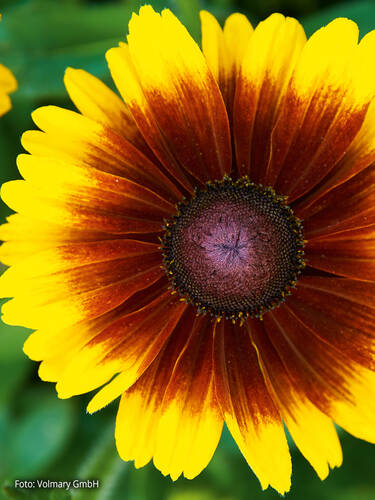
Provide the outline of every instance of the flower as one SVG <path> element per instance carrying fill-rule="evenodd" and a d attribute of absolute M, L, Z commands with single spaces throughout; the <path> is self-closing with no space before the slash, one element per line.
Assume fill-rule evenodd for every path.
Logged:
<path fill-rule="evenodd" d="M 1 228 L 1 260 L 10 267 L 0 279 L 0 296 L 15 297 L 3 306 L 3 321 L 35 329 L 23 347 L 28 357 L 41 362 L 39 373 L 43 380 L 57 382 L 58 397 L 66 398 L 100 388 L 87 407 L 93 413 L 121 396 L 116 426 L 116 442 L 120 456 L 141 468 L 153 458 L 156 467 L 174 480 L 182 474 L 193 479 L 208 464 L 219 441 L 224 420 L 263 489 L 270 485 L 281 493 L 290 489 L 291 461 L 283 424 L 322 480 L 343 458 L 333 421 L 357 437 L 375 442 L 374 364 L 375 286 L 374 234 L 375 84 L 373 60 L 375 31 L 358 42 L 357 25 L 346 19 L 337 19 L 307 39 L 298 21 L 275 13 L 253 31 L 247 19 L 238 13 L 227 18 L 223 31 L 213 16 L 202 11 L 202 52 L 170 10 L 158 14 L 148 5 L 130 20 L 128 40 L 107 53 L 109 68 L 123 101 L 96 78 L 81 70 L 67 69 L 65 87 L 80 113 L 50 106 L 37 109 L 32 116 L 40 131 L 27 131 L 21 140 L 28 153 L 18 156 L 18 167 L 25 180 L 5 183 L 1 197 L 15 212 Z"/>
<path fill-rule="evenodd" d="M 17 82 L 14 76 L 8 68 L 1 64 L 0 65 L 0 117 L 11 109 L 11 102 L 8 94 L 14 92 L 17 88 Z M 2 16 L 0 15 L 0 21 Z"/>

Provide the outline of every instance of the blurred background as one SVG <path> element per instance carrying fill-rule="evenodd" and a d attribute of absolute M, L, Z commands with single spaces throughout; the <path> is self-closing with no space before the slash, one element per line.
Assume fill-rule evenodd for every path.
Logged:
<path fill-rule="evenodd" d="M 57 400 L 54 385 L 41 382 L 37 375 L 37 364 L 28 360 L 21 350 L 28 331 L 21 328 L 12 328 L 0 323 L 0 499 L 101 500 L 275 500 L 280 496 L 272 490 L 261 492 L 260 486 L 226 429 L 212 462 L 200 476 L 192 481 L 180 479 L 174 483 L 163 476 L 151 465 L 137 471 L 131 463 L 124 463 L 118 457 L 113 436 L 117 402 L 91 417 L 84 411 L 90 396 L 76 397 L 70 400 Z M 0 27 L 0 62 L 12 69 L 18 79 L 19 89 L 12 97 L 13 110 L 0 119 L 0 183 L 18 177 L 15 162 L 16 155 L 21 152 L 20 137 L 23 131 L 34 128 L 30 118 L 31 110 L 48 103 L 71 108 L 62 81 L 65 67 L 84 68 L 111 85 L 104 57 L 104 52 L 125 37 L 130 16 L 144 3 L 136 0 L 101 1 L 75 0 L 0 0 L 0 12 L 4 15 Z M 362 35 L 375 28 L 375 1 L 292 0 L 150 0 L 156 10 L 168 7 L 183 21 L 198 42 L 200 38 L 199 9 L 208 9 L 222 22 L 234 10 L 246 14 L 254 25 L 274 11 L 296 17 L 302 22 L 308 35 L 335 17 L 349 17 L 358 23 Z M 291 500 L 375 500 L 375 446 L 359 441 L 340 430 L 344 453 L 344 465 L 333 472 L 323 484 L 291 443 L 293 459 L 293 483 L 291 492 L 286 496 Z M 58 480 L 99 479 L 102 487 L 92 490 L 19 490 L 14 487 L 14 479 L 37 479 Z M 0 218 L 2 223 L 10 211 L 1 203 Z"/>

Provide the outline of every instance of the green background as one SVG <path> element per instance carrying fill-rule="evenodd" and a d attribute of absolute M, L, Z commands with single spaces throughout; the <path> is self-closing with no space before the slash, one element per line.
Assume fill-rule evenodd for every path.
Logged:
<path fill-rule="evenodd" d="M 90 396 L 77 397 L 70 400 L 58 400 L 53 384 L 42 383 L 37 376 L 37 365 L 26 358 L 22 351 L 22 345 L 28 333 L 25 329 L 9 327 L 0 323 L 0 498 L 32 499 L 121 500 L 222 500 L 276 499 L 280 496 L 272 490 L 261 492 L 259 484 L 226 429 L 213 460 L 198 478 L 190 482 L 182 478 L 174 483 L 163 476 L 151 465 L 137 471 L 132 463 L 123 463 L 117 455 L 113 435 L 117 402 L 91 417 L 84 410 Z M 13 95 L 13 110 L 0 120 L 0 183 L 18 177 L 14 158 L 21 152 L 20 137 L 23 131 L 33 127 L 29 112 L 41 105 L 50 104 L 71 107 L 62 83 L 63 72 L 67 66 L 86 69 L 111 84 L 103 53 L 126 36 L 128 19 L 143 3 L 133 0 L 92 2 L 80 0 L 0 0 L 0 11 L 3 15 L 0 31 L 0 61 L 14 71 L 19 83 L 19 91 Z M 296 17 L 302 22 L 308 34 L 336 17 L 345 16 L 357 21 L 362 35 L 375 27 L 375 1 L 338 2 L 317 0 L 158 0 L 149 2 L 157 9 L 169 6 L 186 25 L 198 41 L 200 34 L 198 11 L 203 8 L 212 11 L 222 23 L 231 12 L 238 11 L 247 14 L 254 25 L 275 10 Z M 293 466 L 293 483 L 288 498 L 302 500 L 375 500 L 375 446 L 359 441 L 340 431 L 344 454 L 344 466 L 333 471 L 324 483 L 319 480 L 312 469 L 292 444 Z M 63 480 L 95 478 L 101 480 L 101 488 L 93 490 L 76 490 L 71 493 L 60 490 L 20 490 L 13 488 L 15 479 L 50 479 Z M 1 222 L 10 213 L 3 203 L 0 207 Z"/>

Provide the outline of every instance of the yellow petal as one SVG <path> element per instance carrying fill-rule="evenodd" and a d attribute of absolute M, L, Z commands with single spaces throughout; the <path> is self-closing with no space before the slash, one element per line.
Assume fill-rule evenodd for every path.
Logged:
<path fill-rule="evenodd" d="M 9 96 L 6 94 L 13 92 L 17 89 L 17 82 L 11 71 L 6 67 L 0 63 L 0 116 L 6 113 L 11 107 L 11 102 Z"/>
<path fill-rule="evenodd" d="M 234 13 L 227 18 L 224 24 L 224 36 L 228 50 L 234 61 L 236 71 L 238 71 L 240 67 L 250 39 L 253 33 L 253 29 L 247 17 L 238 13 Z"/>
<path fill-rule="evenodd" d="M 138 232 L 160 232 L 161 220 L 149 221 L 145 219 L 144 213 L 138 212 L 138 216 L 130 216 L 130 212 L 116 217 L 113 216 L 113 211 L 107 203 L 108 212 L 99 208 L 100 200 L 99 196 L 85 192 L 85 196 L 74 194 L 70 189 L 77 189 L 77 185 L 61 185 L 49 190 L 45 188 L 39 189 L 24 181 L 9 181 L 1 186 L 1 197 L 8 206 L 19 213 L 29 217 L 52 223 L 58 220 L 60 224 L 86 231 L 105 232 L 115 234 Z M 130 210 L 134 203 L 128 200 L 127 205 Z M 64 193 L 62 197 L 56 193 Z"/>
<path fill-rule="evenodd" d="M 272 152 L 265 177 L 262 182 L 274 185 L 276 190 L 288 196 L 290 201 L 296 200 L 324 179 L 346 152 L 361 127 L 367 111 L 370 100 L 374 94 L 375 87 L 371 74 L 372 69 L 370 51 L 375 49 L 374 35 L 357 45 L 358 29 L 354 22 L 344 19 L 337 19 L 325 27 L 317 31 L 308 41 L 303 48 L 280 107 L 279 119 L 272 133 Z M 364 76 L 367 59 L 368 79 Z"/>
<path fill-rule="evenodd" d="M 301 452 L 314 468 L 321 479 L 326 479 L 330 467 L 340 466 L 342 462 L 342 451 L 335 429 L 330 418 L 325 415 L 313 404 L 309 400 L 302 390 L 295 384 L 271 343 L 262 323 L 256 320 L 248 324 L 254 347 L 257 353 L 258 359 L 268 390 L 277 406 L 284 421 L 295 443 Z M 268 334 L 272 337 L 272 330 Z"/>
<path fill-rule="evenodd" d="M 282 495 L 291 488 L 291 459 L 280 415 L 266 387 L 257 356 L 246 328 L 220 322 L 216 325 L 214 358 L 217 395 L 227 426 L 248 463 L 258 478 L 264 490 L 270 485 Z"/>
<path fill-rule="evenodd" d="M 300 95 L 311 91 L 318 82 L 325 76 L 328 79 L 321 83 L 325 85 L 332 85 L 332 90 L 340 85 L 348 69 L 349 63 L 354 56 L 358 39 L 358 28 L 355 23 L 347 19 L 340 18 L 333 21 L 327 26 L 320 29 L 311 36 L 304 48 L 293 76 L 293 85 L 296 91 Z"/>
<path fill-rule="evenodd" d="M 193 176 L 202 181 L 220 177 L 231 170 L 231 158 L 229 125 L 223 100 L 218 87 L 208 68 L 202 52 L 183 26 L 169 10 L 164 10 L 161 15 L 154 12 L 151 6 L 141 7 L 139 16 L 134 14 L 129 24 L 128 46 L 111 49 L 107 54 L 110 71 L 119 90 L 149 145 L 168 170 L 185 185 L 188 190 L 192 189 L 181 168 L 188 170 Z"/>
<path fill-rule="evenodd" d="M 88 413 L 93 413 L 108 405 L 111 402 L 118 397 L 132 386 L 138 378 L 148 366 L 158 349 L 151 345 L 155 339 L 151 339 L 148 346 L 144 347 L 144 352 L 140 355 L 135 363 L 128 363 L 122 366 L 123 371 L 97 393 L 89 403 L 87 409 Z M 168 328 L 164 330 L 163 338 L 166 331 L 169 332 L 176 324 L 176 322 L 180 317 L 186 307 L 180 303 L 176 305 L 175 303 L 175 309 L 169 311 L 170 321 Z M 154 353 L 150 356 L 148 351 Z"/>
<path fill-rule="evenodd" d="M 12 92 L 17 89 L 17 82 L 14 76 L 10 70 L 6 67 L 0 63 L 0 116 L 6 113 L 11 107 L 11 103 L 10 99 L 7 94 Z M 1 20 L 1 13 L 0 15 L 0 22 Z"/>
<path fill-rule="evenodd" d="M 174 204 L 181 197 L 181 193 L 175 185 L 161 172 L 159 168 L 136 147 L 113 130 L 99 122 L 74 112 L 53 106 L 48 106 L 37 109 L 32 115 L 35 122 L 45 133 L 38 131 L 26 131 L 22 137 L 22 146 L 33 155 L 51 159 L 66 160 L 70 162 L 90 169 L 91 173 L 98 171 L 120 176 L 146 186 L 159 193 Z"/>
<path fill-rule="evenodd" d="M 202 50 L 211 71 L 218 83 L 227 107 L 229 116 L 231 116 L 237 76 L 240 65 L 249 40 L 252 32 L 252 28 L 246 17 L 240 14 L 233 14 L 227 19 L 223 30 L 213 15 L 206 11 L 200 11 L 202 30 Z"/>
<path fill-rule="evenodd" d="M 27 215 L 14 214 L 7 218 L 7 223 L 0 226 L 0 240 L 4 241 L 0 248 L 0 260 L 5 264 L 10 266 L 18 263 L 32 255 L 37 254 L 48 249 L 52 249 L 65 243 L 97 241 L 108 238 L 108 235 L 99 232 L 74 230 L 72 227 L 65 227 L 57 223 L 44 221 L 33 219 Z"/>
<path fill-rule="evenodd" d="M 306 40 L 303 28 L 295 19 L 285 17 L 280 14 L 274 14 L 259 24 L 250 38 L 243 56 L 238 79 L 234 107 L 234 134 L 238 168 L 242 175 L 250 174 L 256 183 L 266 169 L 269 157 L 271 134 L 278 117 L 281 99 Z"/>
<path fill-rule="evenodd" d="M 34 295 L 21 295 L 5 303 L 2 307 L 2 318 L 5 323 L 12 325 L 19 325 L 34 329 L 55 329 L 57 321 L 59 328 L 67 327 L 84 320 L 88 319 L 92 319 L 104 314 L 120 305 L 130 296 L 138 290 L 142 288 L 142 279 L 138 279 L 141 283 L 134 282 L 131 287 L 127 281 L 113 284 L 97 290 L 92 290 L 82 293 L 71 294 L 67 293 L 63 298 L 60 292 L 58 297 L 53 297 L 54 301 L 49 302 L 46 296 L 39 297 Z"/>
<path fill-rule="evenodd" d="M 8 95 L 4 94 L 0 94 L 0 116 L 1 116 L 6 113 L 11 109 L 11 101 Z"/>
<path fill-rule="evenodd" d="M 1 91 L 8 93 L 14 92 L 17 88 L 17 81 L 12 73 L 8 68 L 1 64 L 0 65 L 0 87 Z"/>
<path fill-rule="evenodd" d="M 328 476 L 330 468 L 339 467 L 342 463 L 342 452 L 337 433 L 331 419 L 318 410 L 308 399 L 302 399 L 295 395 L 295 404 L 292 404 L 288 411 L 282 411 L 282 415 L 285 423 L 296 445 L 315 470 L 320 479 L 324 480 Z"/>
<path fill-rule="evenodd" d="M 58 381 L 57 388 L 60 398 L 66 398 L 91 390 L 106 382 L 117 373 L 128 372 L 132 384 L 144 372 L 160 351 L 177 323 L 186 306 L 177 299 L 171 297 L 169 291 L 163 293 L 151 303 L 133 313 L 122 315 L 82 348 L 69 363 L 62 378 Z"/>
<path fill-rule="evenodd" d="M 219 440 L 223 423 L 217 404 L 213 384 L 212 355 L 212 345 L 210 337 L 210 331 L 212 327 L 208 321 L 201 318 L 194 321 L 194 315 L 189 313 L 176 331 L 165 349 L 132 388 L 123 395 L 116 424 L 116 442 L 121 457 L 125 460 L 135 460 L 136 467 L 144 466 L 153 456 L 155 465 L 165 475 L 169 474 L 174 481 L 183 473 L 189 479 L 195 477 L 208 463 L 214 452 Z"/>
<path fill-rule="evenodd" d="M 215 17 L 207 11 L 201 11 L 200 14 L 202 29 L 202 50 L 207 62 L 209 68 L 221 87 L 220 82 L 232 75 L 233 64 L 233 60 L 227 49 L 223 31 Z"/>
<path fill-rule="evenodd" d="M 227 78 L 235 77 L 240 66 L 248 44 L 253 31 L 252 27 L 246 16 L 236 13 L 228 17 L 225 22 L 224 29 L 222 29 L 214 16 L 205 10 L 200 12 L 202 28 L 202 50 L 211 71 L 222 89 L 221 83 Z"/>
<path fill-rule="evenodd" d="M 349 392 L 350 401 L 345 399 L 333 401 L 330 410 L 330 415 L 337 424 L 344 428 L 348 432 L 354 436 L 375 444 L 375 372 L 374 372 L 358 366 L 353 369 L 353 378 L 347 381 L 347 389 Z"/>
<path fill-rule="evenodd" d="M 193 333 L 188 344 L 175 365 L 171 379 L 164 395 L 160 419 L 157 430 L 154 458 L 154 464 L 164 475 L 169 474 L 174 481 L 183 473 L 186 478 L 192 479 L 198 475 L 209 462 L 219 442 L 223 424 L 223 420 L 216 397 L 214 382 L 214 373 L 212 363 L 212 324 L 208 324 L 205 329 L 203 320 L 202 326 L 198 325 L 193 328 Z"/>
<path fill-rule="evenodd" d="M 144 142 L 128 109 L 123 101 L 100 80 L 84 70 L 78 69 L 68 68 L 65 73 L 64 80 L 65 85 L 71 99 L 82 114 L 95 121 L 101 123 L 105 126 L 111 128 L 131 142 L 136 145 L 144 146 Z"/>

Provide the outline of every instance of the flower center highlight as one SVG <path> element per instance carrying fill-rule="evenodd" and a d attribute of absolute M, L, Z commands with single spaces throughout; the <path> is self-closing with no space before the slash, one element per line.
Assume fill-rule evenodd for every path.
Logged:
<path fill-rule="evenodd" d="M 276 194 L 272 188 L 254 184 L 245 176 L 236 181 L 226 176 L 223 180 L 207 183 L 205 190 L 196 190 L 192 198 L 177 205 L 177 215 L 165 223 L 165 232 L 162 244 L 164 267 L 173 288 L 185 300 L 195 305 L 199 313 L 210 313 L 213 317 L 244 321 L 248 316 L 261 317 L 267 311 L 279 305 L 295 286 L 297 278 L 304 266 L 304 244 L 301 221 L 295 217 L 285 198 Z"/>

